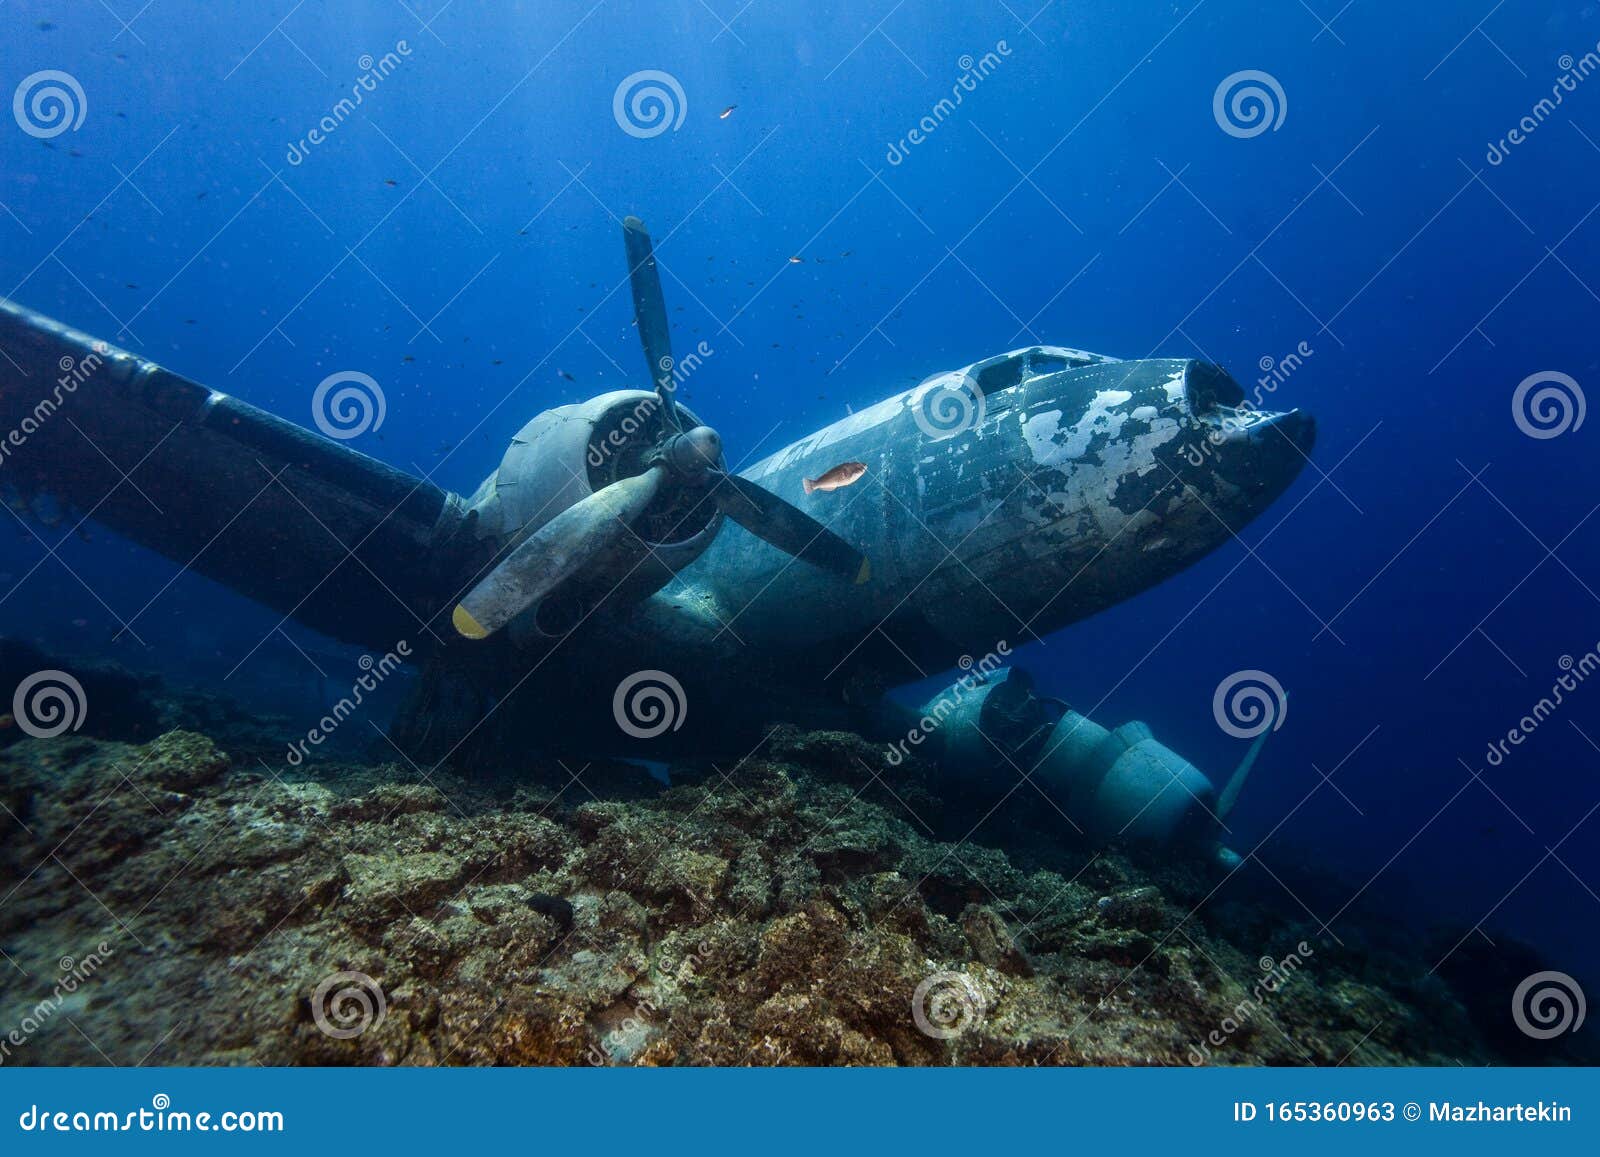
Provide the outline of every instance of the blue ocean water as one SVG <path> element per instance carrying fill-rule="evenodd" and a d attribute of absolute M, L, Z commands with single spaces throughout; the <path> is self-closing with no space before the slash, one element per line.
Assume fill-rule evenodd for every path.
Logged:
<path fill-rule="evenodd" d="M 466 493 L 532 413 L 641 380 L 616 219 L 637 212 L 655 231 L 678 339 L 717 351 L 684 397 L 715 421 L 735 454 L 773 448 L 940 371 L 1036 341 L 1124 356 L 1201 356 L 1319 419 L 1313 465 L 1237 542 L 1152 591 L 1018 652 L 1043 686 L 1106 722 L 1145 719 L 1169 745 L 1220 777 L 1244 749 L 1213 720 L 1212 691 L 1234 671 L 1270 672 L 1292 703 L 1230 824 L 1267 873 L 1309 866 L 1339 873 L 1351 906 L 1377 898 L 1419 926 L 1444 918 L 1534 942 L 1554 966 L 1591 979 L 1600 902 L 1600 686 L 1583 686 L 1499 760 L 1488 753 L 1600 639 L 1600 528 L 1592 462 L 1597 428 L 1574 408 L 1599 377 L 1591 335 L 1600 316 L 1600 81 L 1584 71 L 1600 37 L 1595 6 L 1569 3 L 1126 3 L 775 3 L 554 0 L 481 6 L 445 2 L 12 4 L 0 8 L 0 72 L 8 88 L 45 69 L 67 72 L 82 89 L 82 125 L 47 140 L 0 124 L 0 293 L 308 426 L 312 389 L 333 371 L 360 370 L 382 383 L 388 414 L 356 448 Z M 47 553 L 19 530 L 0 554 L 0 630 L 256 692 L 293 676 L 310 633 L 104 532 Z M 642 69 L 669 74 L 682 123 L 628 130 L 614 110 L 618 86 Z M 1513 395 L 1534 374 L 1567 374 L 1568 430 L 1535 438 L 1516 419 Z M 1216 102 L 1226 78 L 1267 73 L 1271 128 Z M 1333 903 L 1309 913 L 1337 930 L 1346 908 Z M 365 75 L 361 107 L 334 114 Z"/>

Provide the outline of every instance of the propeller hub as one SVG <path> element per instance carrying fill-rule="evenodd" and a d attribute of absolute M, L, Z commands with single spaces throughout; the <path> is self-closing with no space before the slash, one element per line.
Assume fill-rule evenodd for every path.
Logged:
<path fill-rule="evenodd" d="M 701 425 L 671 437 L 662 447 L 661 457 L 676 473 L 689 478 L 700 478 L 710 471 L 719 470 L 722 457 L 722 445 L 720 437 L 712 427 Z"/>

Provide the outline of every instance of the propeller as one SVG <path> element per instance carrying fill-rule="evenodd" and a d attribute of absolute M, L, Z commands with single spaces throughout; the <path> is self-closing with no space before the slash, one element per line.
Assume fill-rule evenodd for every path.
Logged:
<path fill-rule="evenodd" d="M 859 585 L 870 578 L 870 561 L 843 539 L 791 504 L 756 484 L 736 475 L 720 471 L 714 475 L 712 497 L 719 509 L 732 520 L 778 549 L 805 562 L 850 578 Z"/>
<path fill-rule="evenodd" d="M 483 639 L 535 603 L 626 534 L 631 521 L 643 513 L 660 488 L 665 468 L 656 465 L 642 474 L 617 481 L 572 505 L 525 539 L 485 579 L 472 589 L 455 609 L 451 621 L 459 633 L 471 639 Z"/>
<path fill-rule="evenodd" d="M 651 239 L 641 219 L 631 215 L 623 221 L 624 241 L 628 262 L 636 324 L 657 395 L 669 426 L 680 433 L 682 428 L 673 393 L 672 373 L 675 363 L 671 353 L 668 318 Z"/>
<path fill-rule="evenodd" d="M 669 323 L 650 237 L 638 217 L 628 217 L 623 224 L 636 322 L 664 417 L 662 438 L 645 456 L 645 472 L 619 480 L 575 503 L 526 537 L 456 606 L 451 619 L 458 633 L 473 639 L 484 639 L 579 572 L 631 532 L 631 526 L 666 486 L 701 492 L 726 516 L 784 553 L 862 584 L 871 576 L 867 558 L 818 521 L 771 492 L 722 468 L 722 442 L 715 429 L 702 425 L 686 430 L 675 402 Z"/>

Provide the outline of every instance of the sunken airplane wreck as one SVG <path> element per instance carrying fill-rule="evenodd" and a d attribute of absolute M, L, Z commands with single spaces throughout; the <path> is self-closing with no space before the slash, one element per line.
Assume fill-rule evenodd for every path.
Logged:
<path fill-rule="evenodd" d="M 636 316 L 654 388 L 618 390 L 534 416 L 472 497 L 458 495 L 7 302 L 0 301 L 0 423 L 9 430 L 2 479 L 25 497 L 45 495 L 332 638 L 387 651 L 405 639 L 423 671 L 391 737 L 414 761 L 505 761 L 529 750 L 595 754 L 743 753 L 772 720 L 853 729 L 894 742 L 919 729 L 919 717 L 884 697 L 888 689 L 1049 633 L 1161 582 L 1224 542 L 1290 485 L 1310 451 L 1314 424 L 1306 414 L 1259 412 L 1222 369 L 1183 358 L 1124 361 L 1071 349 L 1034 345 L 937 376 L 796 441 L 738 474 L 729 472 L 718 434 L 676 398 L 667 317 L 648 234 L 635 217 L 623 226 Z M 1186 846 L 1231 862 L 1217 835 L 1261 740 L 1223 790 L 1135 722 L 1110 730 L 1034 692 L 1025 673 L 986 662 L 926 710 L 936 724 L 919 748 L 953 778 L 1032 776 L 1089 835 Z M 803 482 L 845 462 L 865 464 L 866 477 L 835 492 L 804 493 Z M 641 725 L 620 726 L 633 707 Z"/>

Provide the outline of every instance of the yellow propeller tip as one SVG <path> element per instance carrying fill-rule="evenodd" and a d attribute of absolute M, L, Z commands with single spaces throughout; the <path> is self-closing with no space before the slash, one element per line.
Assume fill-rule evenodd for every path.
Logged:
<path fill-rule="evenodd" d="M 467 638 L 476 640 L 486 638 L 489 633 L 467 610 L 464 605 L 457 605 L 452 615 L 452 624 L 459 634 Z"/>
<path fill-rule="evenodd" d="M 864 558 L 854 580 L 854 585 L 860 585 L 865 583 L 871 579 L 871 565 L 869 559 Z"/>

